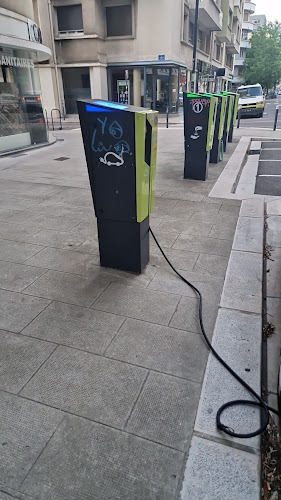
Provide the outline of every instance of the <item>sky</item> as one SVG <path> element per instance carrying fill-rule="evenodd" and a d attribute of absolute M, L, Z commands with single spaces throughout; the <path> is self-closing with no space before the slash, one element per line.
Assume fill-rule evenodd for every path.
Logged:
<path fill-rule="evenodd" d="M 277 19 L 281 24 L 281 1 L 279 0 L 252 0 L 256 5 L 256 9 L 255 14 L 265 14 L 267 18 L 268 21 L 274 21 Z"/>

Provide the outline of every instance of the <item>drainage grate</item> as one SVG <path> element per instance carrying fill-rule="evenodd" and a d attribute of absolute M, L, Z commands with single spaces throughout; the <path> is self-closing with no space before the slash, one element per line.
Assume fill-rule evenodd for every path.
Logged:
<path fill-rule="evenodd" d="M 69 159 L 71 158 L 65 157 L 60 157 L 53 159 L 56 161 L 64 161 Z"/>

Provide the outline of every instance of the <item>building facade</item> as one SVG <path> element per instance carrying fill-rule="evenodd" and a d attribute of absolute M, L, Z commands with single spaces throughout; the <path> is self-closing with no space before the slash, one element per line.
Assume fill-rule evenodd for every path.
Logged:
<path fill-rule="evenodd" d="M 244 4 L 244 9 L 242 29 L 242 35 L 240 47 L 240 53 L 235 57 L 234 76 L 233 82 L 236 87 L 244 84 L 243 71 L 244 63 L 247 51 L 251 46 L 251 38 L 253 30 L 255 29 L 255 25 L 253 21 L 253 18 L 258 16 L 253 16 L 256 7 L 255 3 L 246 1 Z"/>
<path fill-rule="evenodd" d="M 267 24 L 267 20 L 265 15 L 251 15 L 250 17 L 250 21 L 254 24 L 253 25 L 254 30 L 258 29 L 258 28 L 266 25 Z"/>
<path fill-rule="evenodd" d="M 0 0 L 0 153 L 11 150 L 32 145 L 39 142 L 45 142 L 47 138 L 41 103 L 41 91 L 39 75 L 39 71 L 36 67 L 38 62 L 48 60 L 51 54 L 50 49 L 42 44 L 40 28 L 34 20 L 33 0 Z"/>
<path fill-rule="evenodd" d="M 182 102 L 182 92 L 190 89 L 196 0 L 34 0 L 36 4 L 36 21 L 40 24 L 44 42 L 52 48 L 52 55 L 49 61 L 39 65 L 44 107 L 49 111 L 53 108 L 59 108 L 63 114 L 76 114 L 76 98 L 100 98 L 153 108 L 161 112 L 177 113 Z M 234 54 L 239 52 L 242 19 L 236 13 L 233 0 L 200 0 L 197 61 L 200 90 L 212 91 L 216 88 L 227 89 L 232 81 Z"/>

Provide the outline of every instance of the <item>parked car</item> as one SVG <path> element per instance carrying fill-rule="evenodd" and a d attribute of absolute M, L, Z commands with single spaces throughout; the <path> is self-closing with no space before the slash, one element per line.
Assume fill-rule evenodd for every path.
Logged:
<path fill-rule="evenodd" d="M 239 94 L 239 108 L 241 116 L 249 116 L 262 117 L 264 112 L 265 103 L 265 99 L 263 91 L 261 85 L 257 83 L 258 84 L 252 85 L 240 86 L 237 90 Z"/>

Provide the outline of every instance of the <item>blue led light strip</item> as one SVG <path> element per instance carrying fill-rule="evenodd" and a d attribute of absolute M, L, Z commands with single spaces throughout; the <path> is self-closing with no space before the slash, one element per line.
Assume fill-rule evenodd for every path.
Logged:
<path fill-rule="evenodd" d="M 86 104 L 86 111 L 91 112 L 95 112 L 99 111 L 102 112 L 103 110 L 100 108 L 107 108 L 105 111 L 108 109 L 110 112 L 110 109 L 115 110 L 113 109 L 120 110 L 124 110 L 128 108 L 126 107 L 128 106 L 117 103 L 113 103 L 105 101 L 96 101 L 92 104 L 94 105 Z"/>

